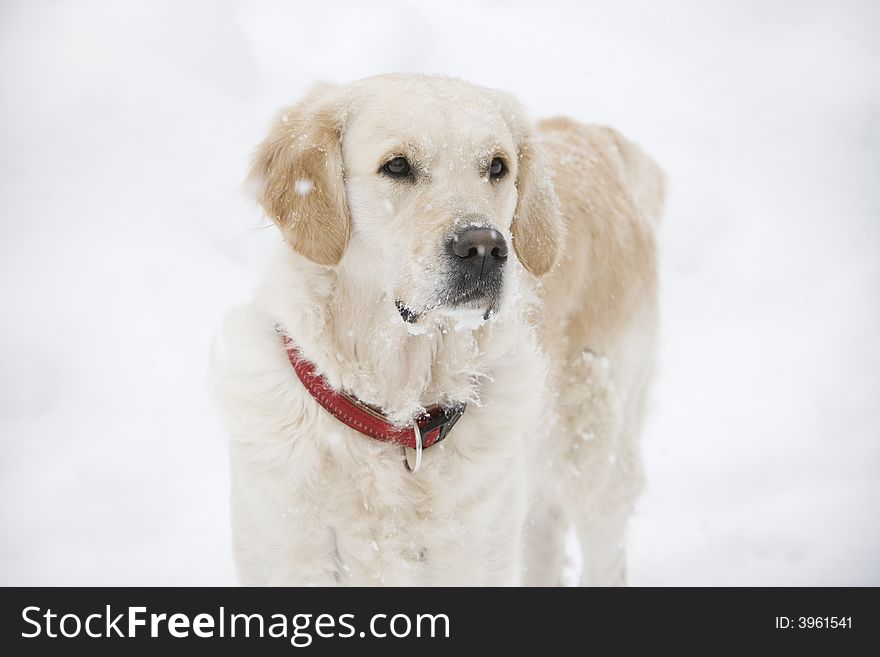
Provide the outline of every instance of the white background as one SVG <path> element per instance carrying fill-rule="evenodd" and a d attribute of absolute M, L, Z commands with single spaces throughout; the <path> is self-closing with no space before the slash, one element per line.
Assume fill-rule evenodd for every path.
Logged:
<path fill-rule="evenodd" d="M 631 528 L 631 582 L 645 585 L 880 584 L 880 124 L 880 5 L 874 2 L 411 2 L 3 2 L 0 6 L 0 450 L 0 584 L 234 584 L 229 539 L 225 437 L 207 394 L 207 352 L 223 312 L 250 292 L 279 237 L 241 190 L 247 159 L 278 106 L 295 101 L 316 78 L 341 82 L 384 71 L 447 73 L 516 93 L 536 116 L 560 114 L 613 125 L 644 146 L 666 168 L 673 186 L 661 238 L 664 323 L 661 366 L 644 443 L 649 484 Z"/>

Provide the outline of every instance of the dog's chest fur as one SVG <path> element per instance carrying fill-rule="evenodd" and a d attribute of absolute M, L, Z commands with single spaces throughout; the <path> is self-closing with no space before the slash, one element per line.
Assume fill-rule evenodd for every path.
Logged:
<path fill-rule="evenodd" d="M 293 258 L 281 258 L 285 276 L 270 275 L 267 281 L 287 281 L 286 285 L 267 284 L 254 302 L 233 313 L 225 326 L 221 355 L 216 361 L 219 400 L 232 430 L 233 511 L 236 557 L 244 584 L 513 584 L 518 573 L 527 490 L 527 441 L 537 440 L 548 401 L 541 395 L 545 364 L 521 315 L 514 312 L 475 329 L 450 322 L 420 332 L 358 306 L 382 300 L 346 298 L 346 292 Z M 415 475 L 404 468 L 402 448 L 373 440 L 341 424 L 318 405 L 296 378 L 273 324 L 279 320 L 332 383 L 392 412 L 394 419 L 410 418 L 421 404 L 467 400 L 469 408 L 445 441 L 425 451 L 422 470 Z"/>

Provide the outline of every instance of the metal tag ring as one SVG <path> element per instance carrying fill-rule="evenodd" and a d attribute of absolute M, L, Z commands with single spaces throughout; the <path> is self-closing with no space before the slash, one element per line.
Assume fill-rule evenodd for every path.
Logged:
<path fill-rule="evenodd" d="M 421 466 L 423 447 L 423 439 L 421 431 L 416 420 L 413 419 L 412 423 L 416 446 L 415 449 L 415 464 L 410 466 L 406 447 L 404 447 L 404 462 L 407 469 L 414 474 L 418 472 Z"/>

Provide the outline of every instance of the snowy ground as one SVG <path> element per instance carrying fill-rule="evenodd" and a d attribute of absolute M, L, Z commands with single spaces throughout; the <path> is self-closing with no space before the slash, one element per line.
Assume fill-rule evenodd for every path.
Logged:
<path fill-rule="evenodd" d="M 249 293 L 277 236 L 239 189 L 248 157 L 276 107 L 295 99 L 316 78 L 341 81 L 393 70 L 440 72 L 516 92 L 537 116 L 561 113 L 614 125 L 639 142 L 665 166 L 674 187 L 662 233 L 664 330 L 661 369 L 645 443 L 649 486 L 631 530 L 631 581 L 643 585 L 880 584 L 880 39 L 880 6 L 873 2 L 387 2 L 4 2 L 0 8 L 0 309 L 0 584 L 233 584 L 227 513 L 227 462 L 223 435 L 206 393 L 206 353 L 223 311 Z"/>

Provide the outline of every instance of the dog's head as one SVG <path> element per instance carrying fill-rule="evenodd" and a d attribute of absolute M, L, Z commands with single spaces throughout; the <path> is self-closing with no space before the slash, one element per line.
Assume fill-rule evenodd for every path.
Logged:
<path fill-rule="evenodd" d="M 556 197 L 536 146 L 534 133 L 521 107 L 509 96 L 453 79 L 421 76 L 381 76 L 339 87 L 321 86 L 298 104 L 283 111 L 255 157 L 250 176 L 258 185 L 260 202 L 296 252 L 320 265 L 337 268 L 340 276 L 354 277 L 353 284 L 377 285 L 409 322 L 441 306 L 478 308 L 487 312 L 498 306 L 514 254 L 532 275 L 541 276 L 555 263 L 562 231 Z"/>

